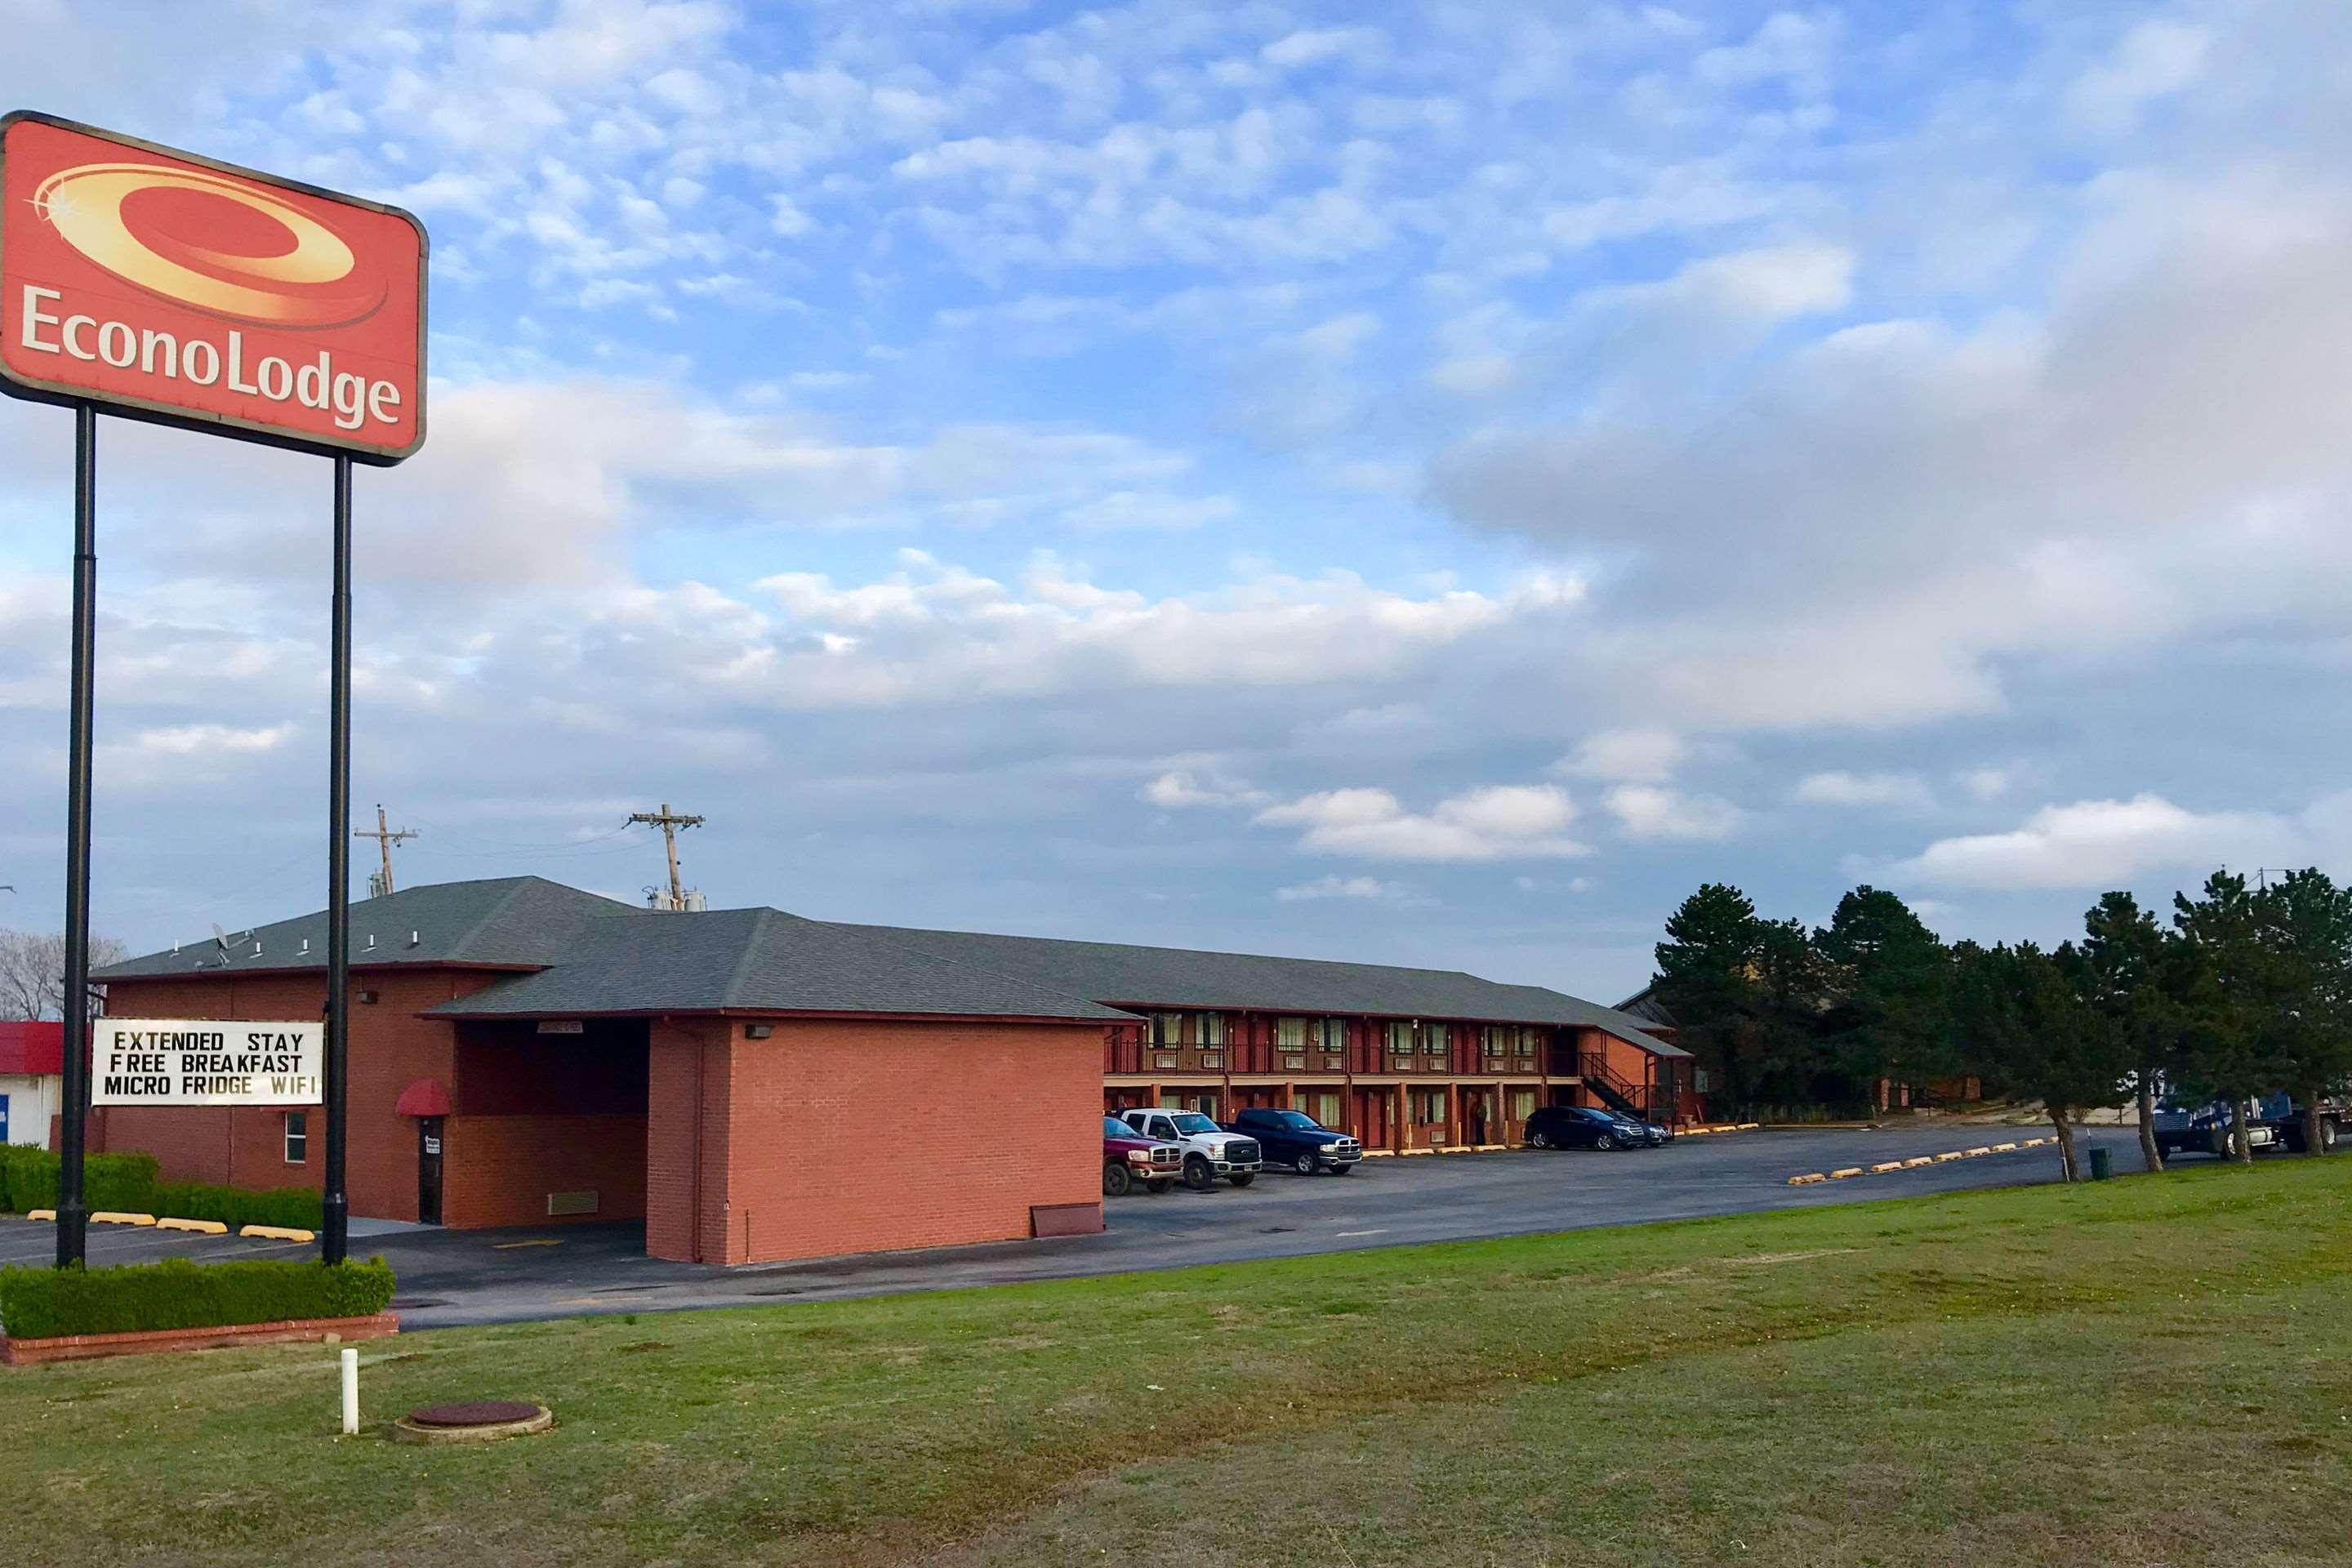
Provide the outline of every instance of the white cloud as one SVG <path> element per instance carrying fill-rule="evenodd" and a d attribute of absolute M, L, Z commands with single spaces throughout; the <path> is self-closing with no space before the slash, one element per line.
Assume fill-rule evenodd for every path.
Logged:
<path fill-rule="evenodd" d="M 1689 794 L 1657 784 L 1626 784 L 1612 787 L 1603 797 L 1604 806 L 1617 818 L 1623 832 L 1632 838 L 1716 842 L 1734 837 L 1744 825 L 1744 814 L 1733 804 L 1713 795 Z"/>
<path fill-rule="evenodd" d="M 1379 28 L 1360 26 L 1295 31 L 1264 47 L 1259 57 L 1269 65 L 1286 69 L 1305 68 L 1343 58 L 1360 67 L 1376 64 L 1388 53 L 1389 38 Z"/>
<path fill-rule="evenodd" d="M 1318 793 L 1260 811 L 1254 820 L 1263 825 L 1303 828 L 1297 846 L 1302 851 L 1384 859 L 1442 862 L 1479 862 L 1511 859 L 1579 857 L 1591 853 L 1591 847 L 1566 836 L 1576 812 L 1565 791 L 1548 785 L 1496 785 L 1475 788 L 1442 800 L 1426 814 L 1410 812 L 1389 790 L 1375 788 L 1348 788 Z"/>
<path fill-rule="evenodd" d="M 1223 807 L 1260 805 L 1272 798 L 1265 792 L 1252 787 L 1245 782 L 1213 773 L 1203 774 L 1188 769 L 1170 770 L 1151 780 L 1139 793 L 1139 797 L 1163 809 L 1181 809 L 1202 806 Z"/>
<path fill-rule="evenodd" d="M 1963 770 L 1955 775 L 1955 783 L 1971 797 L 1982 801 L 1997 799 L 2010 791 L 2016 782 L 2018 770 L 2008 766 L 1985 765 Z"/>
<path fill-rule="evenodd" d="M 1924 780 L 1915 774 L 1885 773 L 1858 774 L 1840 770 L 1811 773 L 1797 783 L 1791 798 L 1801 804 L 1837 806 L 1917 811 L 1928 809 L 1934 803 L 1933 793 Z"/>
<path fill-rule="evenodd" d="M 2352 797 L 2329 796 L 2295 819 L 2263 811 L 2191 811 L 2151 792 L 2124 799 L 2101 799 L 2043 806 L 2011 832 L 1940 839 L 1893 868 L 1892 876 L 1903 882 L 1938 887 L 2002 890 L 2114 888 L 2157 870 L 2189 877 L 2222 865 L 2240 869 L 2306 863 L 2325 845 L 2345 846 L 2339 831 Z"/>
<path fill-rule="evenodd" d="M 2135 126 L 2147 104 L 2187 89 L 2201 76 L 2213 37 L 2209 28 L 2162 19 L 2139 22 L 2127 31 L 2109 57 L 2080 76 L 2068 95 L 2068 107 L 2078 121 L 2106 134 L 2127 132 Z"/>
<path fill-rule="evenodd" d="M 1367 876 L 1343 877 L 1332 873 L 1314 881 L 1278 888 L 1275 896 L 1278 902 L 1309 901 L 1334 899 L 1388 901 L 1397 901 L 1408 896 L 1401 886 Z"/>
<path fill-rule="evenodd" d="M 1555 764 L 1554 771 L 1574 776 L 1624 782 L 1660 783 L 1671 777 L 1689 757 L 1691 747 L 1682 737 L 1668 730 L 1653 727 L 1601 731 L 1585 739 L 1572 754 Z"/>

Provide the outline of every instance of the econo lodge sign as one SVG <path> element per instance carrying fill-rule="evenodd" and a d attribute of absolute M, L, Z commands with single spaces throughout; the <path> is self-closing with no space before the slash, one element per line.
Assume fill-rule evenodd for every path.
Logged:
<path fill-rule="evenodd" d="M 0 390 L 42 401 L 98 404 L 119 414 L 391 465 L 413 454 L 425 439 L 425 229 L 411 214 L 38 114 L 0 118 Z"/>

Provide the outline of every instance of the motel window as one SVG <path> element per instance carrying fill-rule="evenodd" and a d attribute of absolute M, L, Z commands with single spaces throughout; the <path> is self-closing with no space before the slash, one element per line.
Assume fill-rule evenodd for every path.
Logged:
<path fill-rule="evenodd" d="M 1408 1021 L 1390 1021 L 1387 1026 L 1390 1050 L 1396 1054 L 1410 1054 L 1413 1048 L 1413 1025 Z"/>
<path fill-rule="evenodd" d="M 296 1111 L 285 1113 L 283 1132 L 284 1149 L 284 1162 L 289 1164 L 301 1164 L 307 1163 L 307 1113 Z"/>
<path fill-rule="evenodd" d="M 1307 1048 L 1307 1021 L 1303 1018 L 1279 1018 L 1276 1025 L 1277 1047 L 1286 1053 L 1302 1052 Z"/>
<path fill-rule="evenodd" d="M 1342 1126 L 1342 1097 L 1337 1092 L 1315 1092 L 1301 1097 L 1301 1108 L 1322 1126 L 1337 1130 Z"/>
<path fill-rule="evenodd" d="M 1507 1052 L 1509 1031 L 1500 1026 L 1487 1026 L 1482 1031 L 1484 1052 L 1488 1055 L 1501 1055 Z"/>
<path fill-rule="evenodd" d="M 1181 1015 L 1173 1013 L 1156 1013 L 1151 1015 L 1151 1044 L 1156 1047 L 1175 1047 L 1181 1041 Z"/>
<path fill-rule="evenodd" d="M 1696 1093 L 1704 1094 L 1709 1092 L 1709 1076 L 1707 1070 L 1702 1068 L 1695 1069 L 1693 1088 Z"/>
<path fill-rule="evenodd" d="M 1511 1120 L 1523 1122 L 1531 1117 L 1536 1106 L 1537 1096 L 1534 1090 L 1521 1089 L 1511 1092 Z"/>
<path fill-rule="evenodd" d="M 1225 1016 L 1218 1014 L 1203 1014 L 1199 1016 L 1199 1043 L 1205 1047 L 1221 1047 L 1226 1041 Z"/>
<path fill-rule="evenodd" d="M 1445 1100 L 1442 1090 L 1414 1090 L 1411 1095 L 1415 1121 L 1425 1124 L 1442 1123 L 1445 1119 Z"/>
<path fill-rule="evenodd" d="M 1447 1052 L 1449 1040 L 1449 1026 L 1444 1023 L 1432 1023 L 1424 1026 L 1423 1047 L 1426 1053 L 1434 1056 L 1442 1056 Z"/>
<path fill-rule="evenodd" d="M 1344 1050 L 1346 1040 L 1346 1022 L 1339 1018 L 1326 1018 L 1321 1021 L 1322 1046 L 1326 1051 L 1339 1052 Z"/>

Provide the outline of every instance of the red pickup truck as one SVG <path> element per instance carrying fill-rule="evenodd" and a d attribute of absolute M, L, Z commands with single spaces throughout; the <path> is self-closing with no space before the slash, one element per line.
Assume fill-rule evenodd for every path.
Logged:
<path fill-rule="evenodd" d="M 1164 1193 L 1181 1176 L 1185 1148 L 1181 1144 L 1143 1136 L 1120 1120 L 1105 1115 L 1103 1192 L 1108 1196 L 1125 1196 L 1139 1184 L 1153 1194 Z"/>

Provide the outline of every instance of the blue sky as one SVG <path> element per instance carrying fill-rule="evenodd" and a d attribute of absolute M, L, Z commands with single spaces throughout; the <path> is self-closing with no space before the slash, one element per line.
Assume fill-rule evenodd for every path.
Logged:
<path fill-rule="evenodd" d="M 219 4 L 193 37 L 179 5 L 0 0 L 0 97 L 413 206 L 434 233 L 432 441 L 404 469 L 361 476 L 359 794 L 425 835 L 398 853 L 404 882 L 530 870 L 632 897 L 659 873 L 658 844 L 620 819 L 664 801 L 710 818 L 685 839 L 689 878 L 712 899 L 826 915 L 1454 964 L 1612 999 L 1642 983 L 1664 914 L 1702 879 L 1737 880 L 1770 910 L 1816 920 L 1856 879 L 1897 887 L 1947 935 L 2055 937 L 2105 887 L 2160 896 L 2217 865 L 2341 864 L 2352 830 L 2343 777 L 2347 465 L 2352 16 L 2327 4 L 1061 5 L 934 0 L 766 6 L 602 0 L 415 4 Z M 98 924 L 142 946 L 317 907 L 323 868 L 324 464 L 110 422 L 104 444 Z M 55 409 L 0 406 L 0 695 L 11 921 L 54 926 L 60 864 L 68 425 Z"/>

